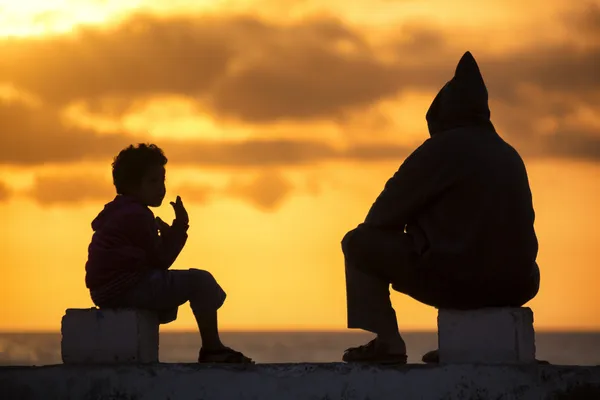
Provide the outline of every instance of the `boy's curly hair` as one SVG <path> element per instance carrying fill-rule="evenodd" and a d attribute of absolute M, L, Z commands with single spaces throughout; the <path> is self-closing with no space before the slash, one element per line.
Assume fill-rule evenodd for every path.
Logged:
<path fill-rule="evenodd" d="M 161 149 L 157 146 L 153 144 L 149 144 L 139 143 L 137 146 L 131 145 L 121 151 L 114 159 L 112 166 L 112 170 L 113 182 L 118 194 L 124 194 L 130 188 L 135 187 L 140 184 L 144 176 L 150 167 L 157 166 L 165 166 L 168 160 Z"/>

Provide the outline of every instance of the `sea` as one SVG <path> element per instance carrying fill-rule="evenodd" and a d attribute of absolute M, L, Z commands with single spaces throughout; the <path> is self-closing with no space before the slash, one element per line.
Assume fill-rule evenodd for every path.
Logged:
<path fill-rule="evenodd" d="M 346 348 L 364 344 L 374 336 L 367 333 L 350 331 L 346 332 L 305 332 L 222 332 L 221 339 L 227 345 L 243 352 L 258 363 L 340 362 L 343 352 Z M 536 332 L 537 358 L 558 365 L 600 365 L 600 332 Z M 0 333 L 0 366 L 17 365 L 49 365 L 61 363 L 60 343 L 61 337 L 60 333 Z M 201 341 L 197 332 L 160 332 L 160 362 L 171 363 L 191 363 L 196 362 Z M 403 334 L 407 344 L 409 363 L 420 363 L 422 354 L 437 347 L 437 332 L 408 332 Z"/>

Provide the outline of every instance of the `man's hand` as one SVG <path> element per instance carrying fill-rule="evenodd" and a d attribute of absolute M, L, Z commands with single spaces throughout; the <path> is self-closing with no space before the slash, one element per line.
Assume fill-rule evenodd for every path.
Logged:
<path fill-rule="evenodd" d="M 188 225 L 189 223 L 189 217 L 187 212 L 183 204 L 180 196 L 177 196 L 176 201 L 174 202 L 170 202 L 174 210 L 175 214 L 175 220 L 183 225 Z"/>

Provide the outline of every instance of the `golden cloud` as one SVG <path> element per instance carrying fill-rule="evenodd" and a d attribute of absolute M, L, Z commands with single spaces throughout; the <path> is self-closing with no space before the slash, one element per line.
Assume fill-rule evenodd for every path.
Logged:
<path fill-rule="evenodd" d="M 174 188 L 168 188 L 170 193 L 178 193 L 187 203 L 206 204 L 219 196 L 234 198 L 250 204 L 260 210 L 268 212 L 278 209 L 284 202 L 293 190 L 302 188 L 296 186 L 282 173 L 272 170 L 264 170 L 246 177 L 233 176 L 225 186 L 219 187 L 213 185 L 194 183 L 182 184 Z M 99 175 L 89 174 L 46 174 L 36 176 L 31 187 L 21 193 L 44 207 L 57 207 L 90 202 L 108 202 L 116 195 L 115 190 L 111 182 Z M 0 202 L 8 199 L 13 190 L 0 181 Z"/>
<path fill-rule="evenodd" d="M 270 171 L 259 175 L 249 182 L 245 182 L 234 178 L 226 190 L 226 193 L 232 196 L 246 200 L 259 209 L 267 211 L 276 209 L 281 205 L 293 188 L 292 184 L 285 176 L 278 172 Z"/>
<path fill-rule="evenodd" d="M 217 120 L 226 119 L 258 126 L 280 120 L 303 122 L 314 120 L 336 120 L 408 91 L 435 93 L 452 75 L 455 64 L 464 50 L 445 38 L 446 31 L 430 26 L 406 25 L 382 44 L 374 45 L 366 33 L 335 19 L 322 18 L 284 24 L 248 16 L 202 16 L 162 18 L 136 14 L 113 28 L 82 28 L 77 34 L 33 39 L 24 38 L 1 41 L 4 53 L 0 65 L 0 80 L 38 96 L 44 105 L 36 107 L 13 101 L 0 102 L 0 119 L 3 129 L 0 139 L 0 164 L 31 164 L 50 162 L 70 162 L 82 160 L 107 160 L 128 144 L 138 140 L 124 132 L 99 135 L 95 130 L 67 126 L 59 116 L 62 109 L 73 103 L 84 103 L 92 113 L 120 115 L 137 99 L 163 95 L 181 96 L 192 99 Z M 599 114 L 600 82 L 597 66 L 600 61 L 600 45 L 578 46 L 578 40 L 599 28 L 600 7 L 591 7 L 565 18 L 565 25 L 577 17 L 583 26 L 570 40 L 501 54 L 483 52 L 476 55 L 490 91 L 493 119 L 505 137 L 526 156 L 577 157 L 600 160 L 600 139 L 596 127 L 588 122 L 574 123 L 583 108 Z M 275 167 L 339 160 L 366 161 L 403 158 L 410 150 L 392 143 L 356 144 L 350 137 L 343 144 L 295 137 L 287 139 L 250 139 L 235 141 L 165 141 L 160 143 L 175 162 L 200 166 Z M 540 121 L 552 120 L 551 129 L 541 129 Z"/>
<path fill-rule="evenodd" d="M 24 104 L 0 102 L 0 119 L 3 123 L 3 133 L 0 137 L 0 164 L 23 165 L 38 165 L 44 163 L 66 163 L 87 160 L 109 162 L 123 148 L 139 139 L 123 133 L 106 134 L 102 135 L 90 130 L 73 128 L 64 125 L 52 109 L 32 108 Z M 179 141 L 165 140 L 158 144 L 165 149 L 169 158 L 179 165 L 226 167 L 255 167 L 300 165 L 339 160 L 372 160 L 392 157 L 396 159 L 406 155 L 409 150 L 403 146 L 391 144 L 375 147 L 367 145 L 352 145 L 342 149 L 324 141 L 293 139 L 252 139 L 233 142 L 229 141 L 199 140 Z"/>
<path fill-rule="evenodd" d="M 12 193 L 12 191 L 9 186 L 4 183 L 5 182 L 0 181 L 0 202 L 2 202 L 6 201 L 11 197 Z"/>
<path fill-rule="evenodd" d="M 181 17 L 165 18 L 137 15 L 110 29 L 82 28 L 76 36 L 58 36 L 40 40 L 23 39 L 3 41 L 4 56 L 0 63 L 1 78 L 38 95 L 51 104 L 63 104 L 83 100 L 94 101 L 105 97 L 132 98 L 164 94 L 175 94 L 193 97 L 212 109 L 215 114 L 252 122 L 262 122 L 280 118 L 300 119 L 330 118 L 347 110 L 375 102 L 404 90 L 419 89 L 435 90 L 448 78 L 449 72 L 464 49 L 453 47 L 444 39 L 445 31 L 432 27 L 411 25 L 399 31 L 410 39 L 389 38 L 384 47 L 372 46 L 364 34 L 334 19 L 314 19 L 286 25 L 278 24 L 252 17 Z M 548 90 L 598 90 L 599 80 L 594 63 L 600 56 L 600 47 L 580 51 L 576 46 L 550 45 L 545 48 L 528 49 L 512 54 L 479 56 L 494 96 L 509 97 L 522 81 L 534 84 Z M 596 24 L 588 9 L 584 16 L 587 26 Z"/>
<path fill-rule="evenodd" d="M 62 175 L 58 176 L 48 175 L 37 176 L 31 189 L 25 193 L 43 206 L 53 206 L 87 202 L 91 201 L 106 200 L 106 202 L 115 196 L 115 190 L 111 183 L 102 178 L 87 174 L 82 174 L 78 175 Z"/>

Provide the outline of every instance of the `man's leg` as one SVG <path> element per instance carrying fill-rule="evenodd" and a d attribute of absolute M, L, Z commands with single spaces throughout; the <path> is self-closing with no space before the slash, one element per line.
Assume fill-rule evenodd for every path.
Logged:
<path fill-rule="evenodd" d="M 429 304 L 439 309 L 444 308 L 468 310 L 492 307 L 521 307 L 536 296 L 539 290 L 540 280 L 539 269 L 536 264 L 531 277 L 520 282 L 518 278 L 514 278 L 512 281 L 505 279 L 503 284 L 495 284 L 491 282 L 483 286 L 475 285 L 468 287 L 459 283 L 452 283 L 449 279 L 445 279 L 443 284 L 421 288 L 413 297 L 418 300 Z M 422 359 L 423 363 L 439 363 L 439 350 L 432 350 L 423 355 Z M 432 281 L 434 277 L 439 284 L 439 277 L 422 276 L 424 282 Z M 545 360 L 537 363 L 548 364 Z"/>
<path fill-rule="evenodd" d="M 413 278 L 413 250 L 411 240 L 404 233 L 375 230 L 361 226 L 345 238 L 342 245 L 345 257 L 348 321 L 348 327 L 362 329 L 378 334 L 373 342 L 355 349 L 349 349 L 344 357 L 345 361 L 356 361 L 385 360 L 388 355 L 406 355 L 406 346 L 399 332 L 395 312 L 391 304 L 389 288 L 391 282 L 402 280 L 409 286 Z"/>
<path fill-rule="evenodd" d="M 380 336 L 391 337 L 398 335 L 398 326 L 395 311 L 392 306 L 390 299 L 389 283 L 381 278 L 362 271 L 353 266 L 350 262 L 346 261 L 345 265 L 346 281 L 347 307 L 348 328 L 353 329 L 362 329 L 376 334 Z"/>

